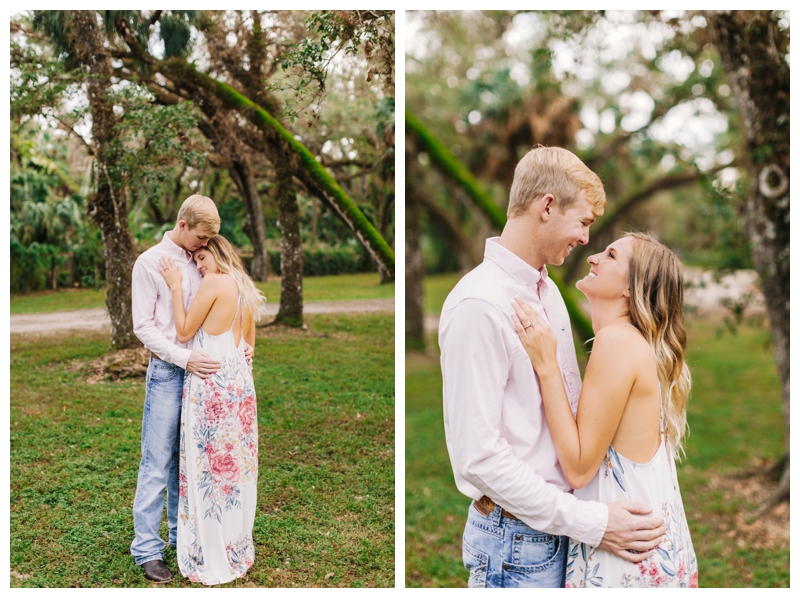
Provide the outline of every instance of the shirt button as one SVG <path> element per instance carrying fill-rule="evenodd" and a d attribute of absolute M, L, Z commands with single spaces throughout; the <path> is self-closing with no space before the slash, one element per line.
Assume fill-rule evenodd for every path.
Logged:
<path fill-rule="evenodd" d="M 504 570 L 508 570 L 510 567 L 511 566 L 507 563 L 503 563 L 503 568 Z"/>

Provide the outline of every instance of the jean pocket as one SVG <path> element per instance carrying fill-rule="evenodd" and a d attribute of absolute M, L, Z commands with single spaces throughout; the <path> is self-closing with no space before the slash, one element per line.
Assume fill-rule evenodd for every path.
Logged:
<path fill-rule="evenodd" d="M 474 548 L 465 542 L 462 542 L 462 558 L 465 566 L 469 573 L 468 588 L 485 588 L 488 569 L 488 555 Z"/>
<path fill-rule="evenodd" d="M 158 360 L 152 360 L 150 364 L 149 371 L 148 382 L 161 383 L 167 382 L 176 377 L 180 368 L 176 365 Z"/>
<path fill-rule="evenodd" d="M 515 533 L 512 542 L 512 562 L 504 562 L 502 566 L 503 570 L 503 587 L 563 587 L 564 557 L 562 546 L 564 541 L 563 537 L 546 534 L 535 534 Z"/>

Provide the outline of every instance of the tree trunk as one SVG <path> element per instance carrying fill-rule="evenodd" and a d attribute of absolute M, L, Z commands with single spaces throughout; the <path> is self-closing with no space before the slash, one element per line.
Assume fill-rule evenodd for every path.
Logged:
<path fill-rule="evenodd" d="M 407 190 L 406 199 L 405 245 L 406 257 L 405 280 L 406 289 L 405 294 L 405 327 L 406 349 L 415 350 L 424 350 L 425 346 L 424 325 L 424 269 L 423 256 L 420 241 L 420 206 L 412 197 L 411 190 Z"/>
<path fill-rule="evenodd" d="M 90 73 L 87 84 L 88 96 L 92 118 L 92 136 L 97 161 L 95 171 L 96 190 L 88 204 L 88 213 L 101 230 L 106 270 L 105 275 L 107 286 L 106 303 L 111 321 L 111 350 L 117 350 L 141 345 L 133 332 L 131 305 L 131 278 L 135 254 L 133 240 L 128 224 L 127 183 L 112 176 L 119 155 L 114 146 L 117 118 L 106 94 L 111 85 L 112 66 L 95 11 L 73 11 L 70 41 L 78 60 Z"/>
<path fill-rule="evenodd" d="M 312 246 L 316 246 L 318 242 L 318 223 L 320 215 L 321 207 L 319 202 L 314 201 L 312 204 L 312 215 L 311 230 L 312 240 L 311 242 Z"/>
<path fill-rule="evenodd" d="M 102 236 L 107 290 L 106 303 L 111 321 L 111 350 L 117 350 L 139 346 L 141 344 L 133 333 L 131 295 L 132 270 L 135 259 L 133 240 L 127 225 L 127 209 L 123 220 L 124 225 L 120 226 L 119 210 L 111 192 L 111 187 L 107 185 L 105 189 L 95 193 L 89 205 L 89 212 L 92 218 L 100 227 Z"/>
<path fill-rule="evenodd" d="M 389 237 L 389 224 L 391 215 L 394 211 L 394 193 L 392 192 L 381 205 L 382 209 L 378 216 L 379 222 L 379 230 L 384 239 L 390 240 L 393 249 L 394 244 L 394 239 Z M 394 277 L 389 275 L 387 271 L 379 269 L 381 285 L 382 284 L 394 283 Z"/>
<path fill-rule="evenodd" d="M 302 244 L 300 234 L 299 213 L 292 173 L 283 164 L 275 163 L 276 173 L 275 198 L 279 209 L 278 226 L 281 232 L 280 248 L 281 256 L 281 290 L 279 311 L 275 322 L 298 328 L 303 325 L 302 266 Z"/>
<path fill-rule="evenodd" d="M 751 162 L 750 167 L 751 184 L 744 211 L 744 231 L 751 245 L 754 265 L 759 274 L 769 316 L 774 355 L 781 384 L 781 394 L 786 432 L 786 461 L 778 489 L 762 506 L 762 511 L 789 497 L 790 413 L 789 383 L 790 379 L 790 307 L 790 278 L 789 169 L 790 165 L 789 114 L 790 81 L 787 55 L 789 48 L 789 32 L 778 25 L 778 16 L 773 11 L 706 11 L 705 15 L 710 32 L 720 53 L 722 65 L 727 75 L 742 118 Z"/>
<path fill-rule="evenodd" d="M 394 238 L 389 239 L 391 231 L 390 226 L 393 213 L 394 215 L 395 201 L 395 193 L 393 192 L 388 193 L 385 199 L 379 203 L 380 210 L 379 215 L 379 229 L 382 235 L 387 241 L 391 240 L 391 244 L 394 245 Z"/>
<path fill-rule="evenodd" d="M 253 247 L 253 256 L 250 269 L 250 276 L 257 281 L 267 281 L 269 273 L 269 263 L 265 238 L 266 233 L 261 202 L 257 192 L 255 182 L 248 158 L 243 154 L 233 158 L 229 172 L 245 202 L 249 217 L 249 226 L 247 232 Z"/>

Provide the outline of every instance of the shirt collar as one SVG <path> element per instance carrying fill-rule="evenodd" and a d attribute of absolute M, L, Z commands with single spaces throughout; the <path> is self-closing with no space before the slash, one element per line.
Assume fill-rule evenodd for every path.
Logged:
<path fill-rule="evenodd" d="M 176 258 L 178 258 L 188 262 L 192 259 L 192 253 L 184 249 L 171 240 L 170 235 L 171 230 L 164 233 L 161 243 L 163 249 Z"/>
<path fill-rule="evenodd" d="M 546 265 L 537 270 L 518 256 L 501 245 L 499 242 L 500 237 L 493 237 L 486 240 L 484 258 L 493 262 L 508 274 L 521 285 L 530 286 L 537 285 L 546 281 L 548 275 Z"/>

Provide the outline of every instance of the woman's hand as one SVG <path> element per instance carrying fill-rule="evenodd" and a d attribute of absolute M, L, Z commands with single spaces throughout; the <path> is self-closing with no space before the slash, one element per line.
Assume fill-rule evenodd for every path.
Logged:
<path fill-rule="evenodd" d="M 182 286 L 182 274 L 180 268 L 175 265 L 171 258 L 161 257 L 159 263 L 159 269 L 167 284 L 172 291 L 181 290 Z"/>
<path fill-rule="evenodd" d="M 512 314 L 512 320 L 537 374 L 542 375 L 547 368 L 553 367 L 558 368 L 557 361 L 557 340 L 549 325 L 530 305 L 518 298 L 511 302 L 516 314 Z"/>

